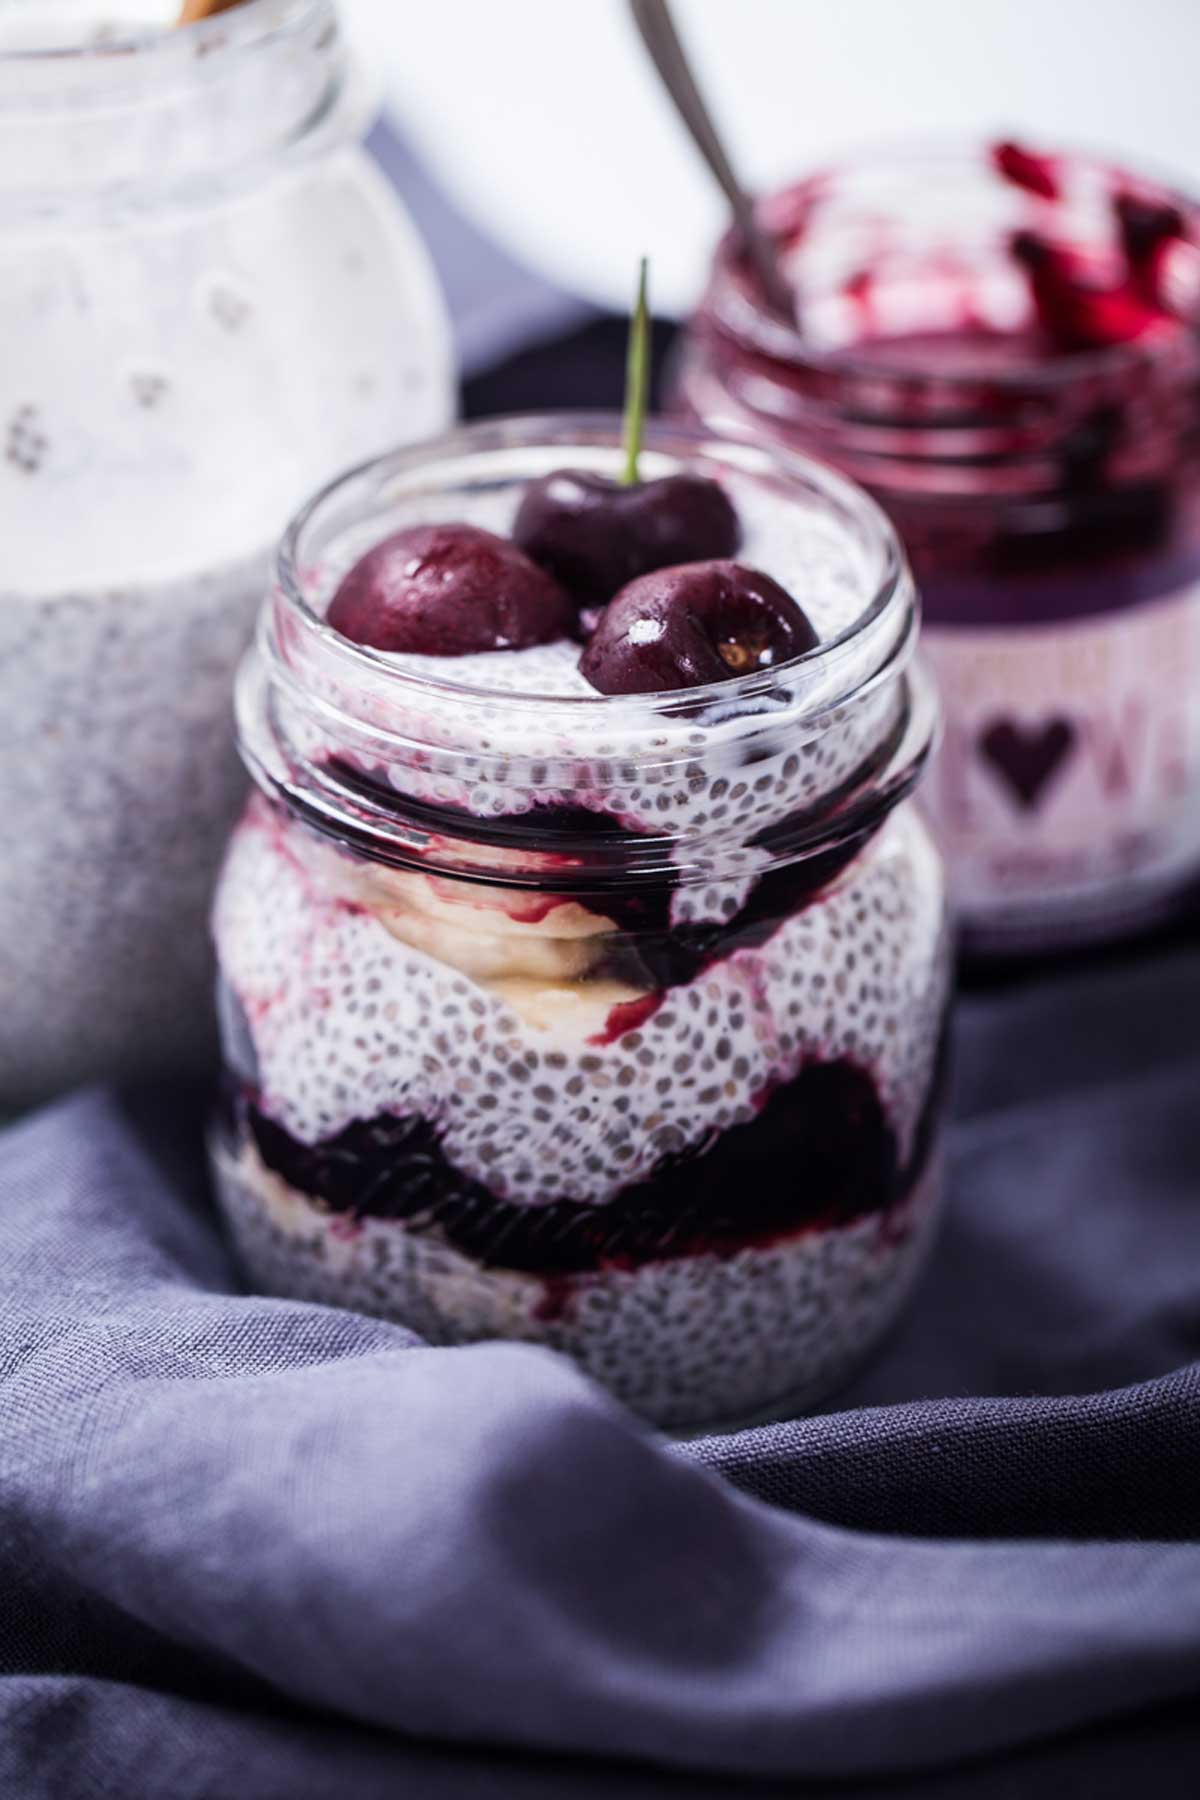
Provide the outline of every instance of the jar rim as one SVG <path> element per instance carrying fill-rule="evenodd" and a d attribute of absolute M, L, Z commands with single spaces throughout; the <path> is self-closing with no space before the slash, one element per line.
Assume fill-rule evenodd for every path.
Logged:
<path fill-rule="evenodd" d="M 73 4 L 38 38 L 5 14 L 0 37 L 0 202 L 6 222 L 43 224 L 62 216 L 113 219 L 155 202 L 204 200 L 243 189 L 267 175 L 282 159 L 324 154 L 365 123 L 369 98 L 342 38 L 333 0 L 245 0 L 245 4 L 182 28 L 136 29 L 118 37 L 86 36 L 87 7 Z"/>
<path fill-rule="evenodd" d="M 845 343 L 826 348 L 813 343 L 800 326 L 778 317 L 755 300 L 752 284 L 738 280 L 738 236 L 733 226 L 720 237 L 712 259 L 710 285 L 703 304 L 711 309 L 717 325 L 750 350 L 815 373 L 856 382 L 882 380 L 895 389 L 935 383 L 946 394 L 979 390 L 980 373 L 914 364 L 904 368 L 872 354 L 870 343 Z M 758 197 L 755 208 L 769 235 L 784 205 L 817 201 L 848 179 L 878 169 L 914 176 L 932 170 L 1004 181 L 994 170 L 991 142 L 954 136 L 870 142 L 841 161 L 828 163 L 791 184 Z M 998 393 L 1049 395 L 1170 362 L 1179 345 L 1175 333 L 1168 338 L 1148 336 L 1081 350 L 1060 350 L 1006 369 L 988 369 L 987 386 Z M 1200 199 L 1193 198 L 1173 176 L 1142 168 L 1132 169 L 1102 152 L 1070 147 L 1038 151 L 1058 167 L 1111 180 L 1124 191 L 1178 208 L 1190 227 L 1189 241 L 1200 245 Z"/>
<path fill-rule="evenodd" d="M 386 652 L 352 642 L 329 625 L 310 599 L 303 575 L 305 536 L 326 509 L 355 482 L 382 484 L 405 473 L 472 454 L 521 448 L 620 449 L 622 416 L 603 410 L 504 416 L 476 421 L 369 459 L 332 479 L 305 504 L 285 530 L 275 559 L 276 595 L 318 654 L 412 696 L 435 695 L 464 708 L 501 705 L 523 711 L 562 710 L 579 717 L 603 708 L 610 717 L 649 710 L 667 718 L 710 701 L 747 702 L 774 689 L 782 676 L 832 667 L 876 636 L 883 656 L 906 616 L 918 606 L 910 572 L 895 529 L 880 506 L 860 486 L 815 459 L 757 439 L 752 432 L 653 420 L 646 423 L 644 450 L 681 461 L 738 462 L 741 472 L 753 474 L 756 467 L 787 480 L 861 528 L 877 561 L 870 595 L 860 612 L 834 636 L 779 666 L 697 687 L 646 694 L 551 694 L 464 683 L 400 667 Z M 841 704 L 852 696 L 848 692 L 826 705 Z"/>

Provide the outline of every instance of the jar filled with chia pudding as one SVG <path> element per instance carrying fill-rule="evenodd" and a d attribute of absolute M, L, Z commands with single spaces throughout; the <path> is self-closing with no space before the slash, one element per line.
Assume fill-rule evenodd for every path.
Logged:
<path fill-rule="evenodd" d="M 912 660 L 917 600 L 893 531 L 866 495 L 801 458 L 680 428 L 651 430 L 637 487 L 617 487 L 619 421 L 595 415 L 489 422 L 389 456 L 328 487 L 291 526 L 237 695 L 241 746 L 258 788 L 233 836 L 214 908 L 227 1084 L 212 1149 L 220 1199 L 244 1267 L 258 1286 L 394 1317 L 437 1344 L 506 1337 L 559 1348 L 652 1421 L 685 1429 L 815 1397 L 841 1382 L 898 1312 L 929 1243 L 938 1198 L 937 1136 L 948 969 L 941 862 L 909 796 L 932 742 L 931 687 Z"/>
<path fill-rule="evenodd" d="M 867 486 L 896 522 L 923 594 L 925 647 L 943 693 L 945 740 L 921 796 L 945 852 L 969 947 L 988 952 L 1041 950 L 1118 935 L 1181 908 L 1200 872 L 1200 239 L 1196 206 L 1158 183 L 1080 155 L 1039 155 L 1010 143 L 973 151 L 908 151 L 819 174 L 761 204 L 797 307 L 792 321 L 774 314 L 733 238 L 723 242 L 676 367 L 675 400 L 685 414 L 741 426 L 826 458 Z"/>
<path fill-rule="evenodd" d="M 23 1104 L 85 1077 L 190 1066 L 215 1047 L 205 920 L 221 850 L 246 788 L 231 741 L 231 689 L 283 526 L 303 497 L 345 463 L 446 425 L 452 411 L 452 372 L 443 309 L 423 249 L 389 187 L 356 143 L 364 121 L 330 0 L 254 0 L 196 25 L 170 30 L 178 0 L 130 0 L 116 11 L 89 0 L 12 0 L 0 8 L 0 511 L 4 524 L 0 600 L 0 799 L 6 838 L 0 865 L 0 1108 Z"/>

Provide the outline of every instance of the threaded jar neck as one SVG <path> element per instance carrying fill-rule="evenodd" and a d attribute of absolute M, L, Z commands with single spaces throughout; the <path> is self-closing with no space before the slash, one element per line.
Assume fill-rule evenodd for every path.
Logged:
<path fill-rule="evenodd" d="M 915 781 L 934 732 L 934 703 L 910 664 L 918 614 L 912 581 L 892 529 L 872 502 L 851 485 L 798 457 L 684 428 L 652 427 L 644 453 L 647 477 L 685 469 L 717 478 L 734 500 L 791 532 L 815 580 L 846 583 L 845 626 L 808 653 L 781 668 L 702 687 L 651 696 L 521 690 L 518 685 L 468 685 L 454 657 L 432 672 L 349 642 L 324 623 L 333 570 L 401 526 L 434 517 L 498 518 L 531 479 L 565 466 L 615 473 L 620 457 L 620 420 L 605 414 L 488 421 L 395 453 L 341 478 L 305 508 L 285 537 L 254 649 L 241 674 L 238 717 L 245 760 L 267 793 L 324 830 L 385 861 L 431 866 L 479 880 L 595 886 L 596 879 L 709 879 L 795 859 L 868 834 Z"/>
<path fill-rule="evenodd" d="M 335 140 L 349 129 L 355 98 L 333 0 L 254 0 L 185 28 L 171 29 L 175 6 L 143 5 L 144 21 L 118 36 L 103 29 L 96 0 L 18 0 L 0 19 L 0 208 L 6 216 L 79 215 L 89 219 L 184 199 L 203 199 L 225 186 L 245 186 L 298 150 Z"/>

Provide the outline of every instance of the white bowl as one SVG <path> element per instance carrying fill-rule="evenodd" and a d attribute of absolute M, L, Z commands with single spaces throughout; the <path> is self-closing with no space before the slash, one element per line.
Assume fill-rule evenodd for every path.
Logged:
<path fill-rule="evenodd" d="M 1015 135 L 1106 150 L 1195 177 L 1200 174 L 1200 112 L 1194 93 L 1200 58 L 1200 5 L 1185 0 L 1007 0 L 1004 5 L 942 0 L 855 0 L 854 5 L 821 5 L 815 0 L 677 0 L 675 16 L 746 181 L 764 188 L 870 140 L 909 134 Z M 619 311 L 628 308 L 638 254 L 652 255 L 655 306 L 660 312 L 683 312 L 695 299 L 725 208 L 658 87 L 622 0 L 439 0 L 435 7 L 411 7 L 392 0 L 341 0 L 349 25 L 381 73 L 397 123 L 459 206 L 515 255 L 559 285 Z"/>

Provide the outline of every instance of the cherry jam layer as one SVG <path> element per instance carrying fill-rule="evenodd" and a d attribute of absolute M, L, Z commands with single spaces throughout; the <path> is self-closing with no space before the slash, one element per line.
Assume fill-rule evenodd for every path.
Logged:
<path fill-rule="evenodd" d="M 903 1162 L 872 1075 L 848 1059 L 810 1064 L 764 1097 L 754 1119 L 715 1135 L 694 1151 L 664 1158 L 649 1178 L 630 1186 L 601 1206 L 563 1200 L 537 1207 L 515 1205 L 457 1171 L 443 1153 L 437 1127 L 428 1119 L 381 1114 L 310 1147 L 299 1142 L 244 1096 L 233 1101 L 233 1129 L 248 1131 L 264 1164 L 291 1187 L 339 1216 L 393 1219 L 440 1238 L 477 1263 L 552 1278 L 705 1254 L 726 1257 L 803 1233 L 836 1229 L 871 1215 L 887 1216 L 902 1203 L 928 1164 L 940 1101 L 944 1055 L 940 1057 L 909 1157 Z"/>
<path fill-rule="evenodd" d="M 761 946 L 785 920 L 819 900 L 867 844 L 899 796 L 893 791 L 858 805 L 851 822 L 847 804 L 892 753 L 902 728 L 898 727 L 848 784 L 823 802 L 820 815 L 801 813 L 751 835 L 746 847 L 768 858 L 785 854 L 793 860 L 765 867 L 748 881 L 735 910 L 718 921 L 672 922 L 673 903 L 684 877 L 631 878 L 628 866 L 629 828 L 611 814 L 579 806 L 546 803 L 521 814 L 479 817 L 456 808 L 400 795 L 387 780 L 338 757 L 330 765 L 340 784 L 376 805 L 381 803 L 439 842 L 465 841 L 520 852 L 539 864 L 536 889 L 513 889 L 521 898 L 521 920 L 530 924 L 567 899 L 613 924 L 613 943 L 595 972 L 659 991 L 688 983 L 713 962 L 737 950 Z M 793 847 L 798 836 L 815 837 L 818 828 L 827 841 L 799 856 Z M 372 854 L 374 847 L 365 839 L 362 848 Z"/>

